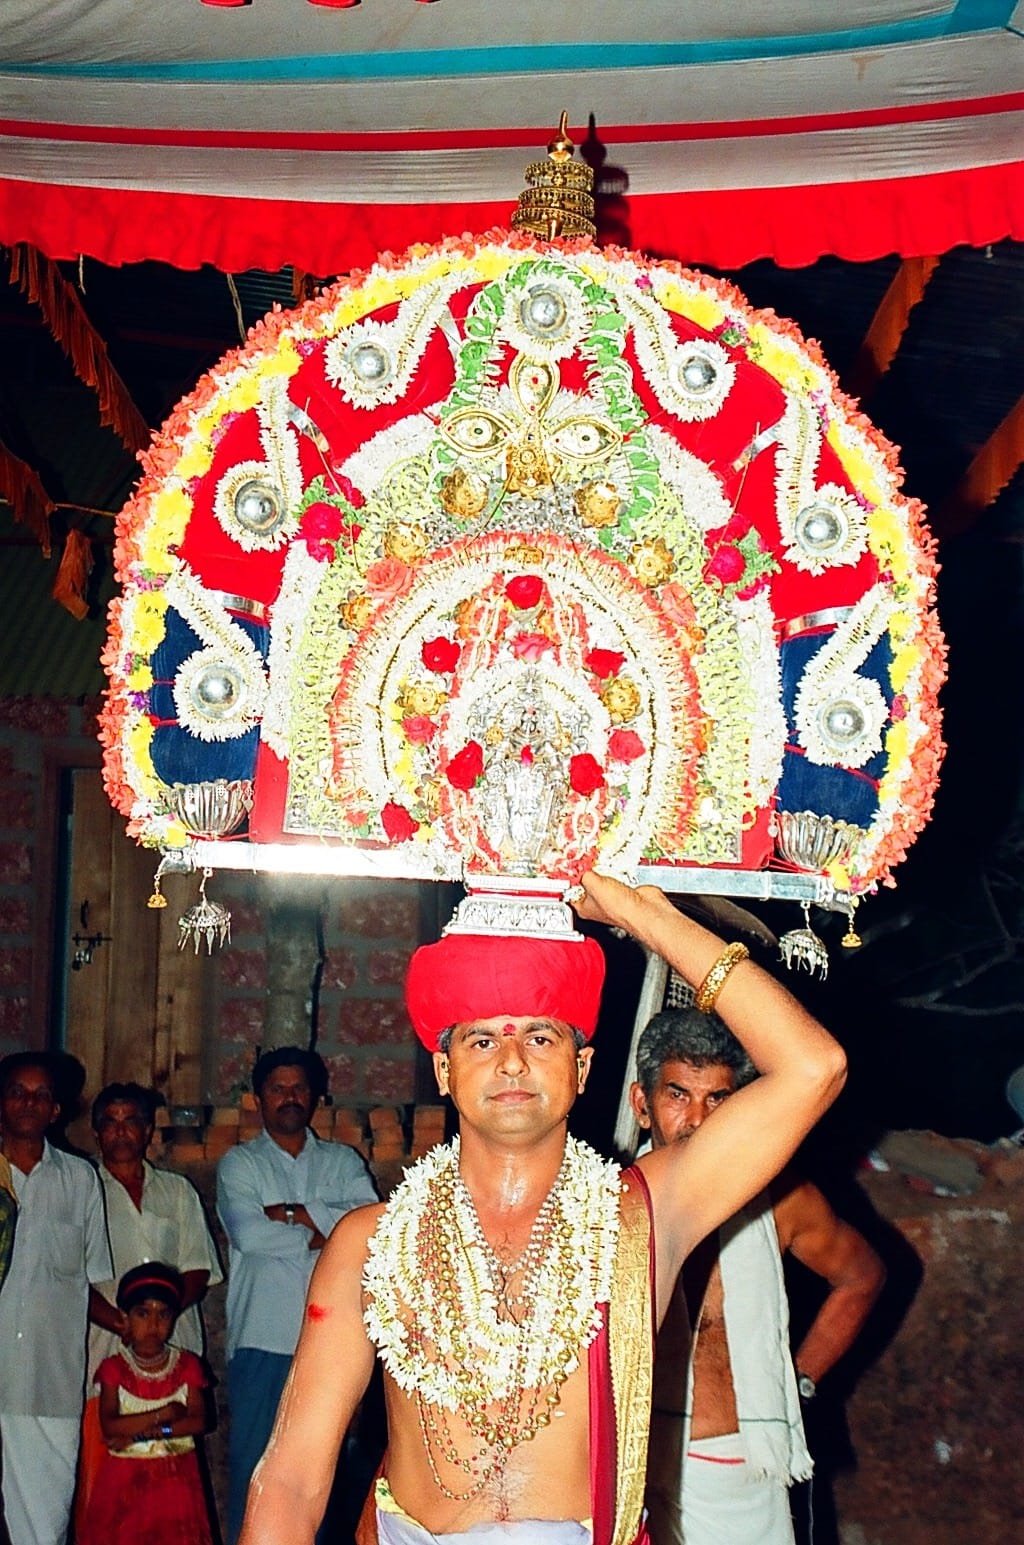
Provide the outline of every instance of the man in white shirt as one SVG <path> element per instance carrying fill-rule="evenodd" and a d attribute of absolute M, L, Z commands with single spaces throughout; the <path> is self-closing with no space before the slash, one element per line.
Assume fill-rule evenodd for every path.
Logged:
<path fill-rule="evenodd" d="M 242 1524 L 249 1481 L 268 1440 L 299 1335 L 308 1284 L 320 1252 L 336 1223 L 354 1208 L 377 1201 L 376 1189 L 361 1155 L 347 1145 L 319 1140 L 308 1126 L 313 1111 L 326 1091 L 326 1070 L 320 1056 L 295 1046 L 264 1053 L 254 1067 L 252 1081 L 265 1130 L 259 1137 L 228 1152 L 217 1167 L 218 1212 L 229 1241 L 229 1280 L 227 1304 L 228 1399 L 230 1413 L 228 1527 L 229 1545 L 234 1545 Z"/>
<path fill-rule="evenodd" d="M 219 1260 L 198 1192 L 185 1176 L 156 1168 L 144 1158 L 153 1137 L 157 1102 L 154 1091 L 132 1082 L 110 1084 L 97 1095 L 92 1108 L 92 1124 L 100 1155 L 98 1171 L 104 1194 L 113 1276 L 95 1286 L 105 1302 L 102 1307 L 93 1302 L 89 1339 L 87 1399 L 84 1416 L 76 1518 L 83 1516 L 95 1470 L 104 1449 L 98 1420 L 98 1398 L 91 1382 L 99 1363 L 120 1349 L 124 1315 L 115 1307 L 118 1284 L 126 1271 L 145 1262 L 164 1262 L 182 1273 L 185 1306 L 174 1327 L 173 1343 L 200 1356 L 205 1348 L 199 1304 L 209 1287 L 224 1280 Z"/>
<path fill-rule="evenodd" d="M 3 1452 L 3 1497 L 11 1545 L 64 1545 L 73 1496 L 86 1365 L 86 1318 L 95 1283 L 110 1278 L 111 1268 L 100 1183 L 90 1163 L 52 1148 L 44 1136 L 59 1113 L 52 1066 L 44 1053 L 18 1053 L 0 1062 L 0 1121 L 3 1156 L 8 1160 L 19 1209 L 11 1266 L 0 1297 L 0 1442 Z"/>

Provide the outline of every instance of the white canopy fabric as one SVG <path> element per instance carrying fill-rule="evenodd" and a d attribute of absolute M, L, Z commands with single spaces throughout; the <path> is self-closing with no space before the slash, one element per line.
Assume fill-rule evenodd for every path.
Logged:
<path fill-rule="evenodd" d="M 88 254 L 113 264 L 153 257 L 182 267 L 275 268 L 289 263 L 322 275 L 369 262 L 377 251 L 506 224 L 528 161 L 540 156 L 564 107 L 574 136 L 597 167 L 605 238 L 688 261 L 733 268 L 765 255 L 793 267 L 828 253 L 859 260 L 894 251 L 909 257 L 1024 235 L 1024 6 L 1011 0 L 854 0 L 835 8 L 808 0 L 760 0 L 725 8 L 714 0 L 648 0 L 632 6 L 604 0 L 557 8 L 542 0 L 497 7 L 492 0 L 370 0 L 343 10 L 302 0 L 254 0 L 248 5 L 203 4 L 200 0 L 5 0 L 0 78 L 0 242 L 28 242 L 56 258 Z"/>

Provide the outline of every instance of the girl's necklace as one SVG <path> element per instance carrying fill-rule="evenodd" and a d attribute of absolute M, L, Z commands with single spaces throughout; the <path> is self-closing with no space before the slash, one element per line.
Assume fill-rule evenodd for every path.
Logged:
<path fill-rule="evenodd" d="M 149 1359 L 140 1356 L 130 1347 L 123 1348 L 127 1362 L 142 1379 L 157 1379 L 173 1371 L 177 1361 L 177 1349 L 167 1346 L 155 1358 Z"/>

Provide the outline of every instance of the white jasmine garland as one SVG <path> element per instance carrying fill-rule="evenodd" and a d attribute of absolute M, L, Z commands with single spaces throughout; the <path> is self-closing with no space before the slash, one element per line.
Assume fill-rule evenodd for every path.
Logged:
<path fill-rule="evenodd" d="M 460 1141 L 435 1149 L 411 1169 L 389 1203 L 370 1242 L 362 1283 L 367 1297 L 363 1320 L 386 1368 L 399 1387 L 449 1412 L 486 1408 L 526 1390 L 560 1385 L 574 1369 L 603 1324 L 603 1306 L 609 1299 L 619 1232 L 620 1168 L 569 1137 L 561 1172 L 549 1198 L 554 1221 L 549 1242 L 536 1264 L 528 1308 L 521 1322 L 500 1315 L 490 1255 L 472 1203 L 458 1175 Z M 440 1284 L 425 1267 L 422 1234 L 427 1217 L 451 1234 L 453 1247 L 445 1259 L 455 1281 Z M 438 1218 L 437 1201 L 440 1191 L 452 1197 L 443 1219 Z"/>

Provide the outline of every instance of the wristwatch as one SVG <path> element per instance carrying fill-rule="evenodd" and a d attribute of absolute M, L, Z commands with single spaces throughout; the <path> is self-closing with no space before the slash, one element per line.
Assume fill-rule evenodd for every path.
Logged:
<path fill-rule="evenodd" d="M 817 1392 L 817 1387 L 814 1379 L 804 1373 L 798 1373 L 797 1378 L 797 1387 L 799 1396 L 802 1401 L 809 1401 L 813 1399 Z"/>
<path fill-rule="evenodd" d="M 295 1221 L 295 1208 L 293 1204 L 286 1204 L 285 1209 L 285 1222 L 290 1225 L 293 1225 Z"/>

